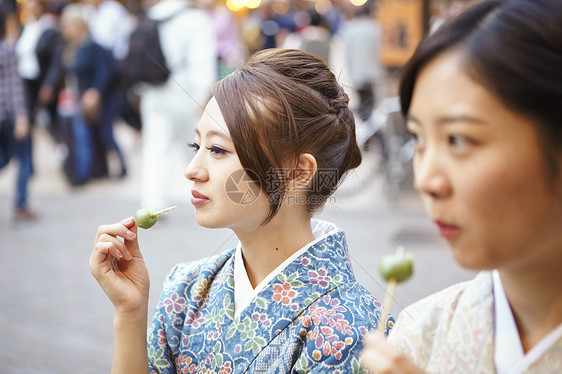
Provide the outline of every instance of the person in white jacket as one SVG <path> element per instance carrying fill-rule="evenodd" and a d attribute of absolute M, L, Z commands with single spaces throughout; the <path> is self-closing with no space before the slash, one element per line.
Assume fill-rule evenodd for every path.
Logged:
<path fill-rule="evenodd" d="M 155 20 L 166 20 L 159 25 L 159 34 L 162 50 L 171 74 L 167 81 L 160 85 L 149 85 L 142 91 L 140 110 L 142 121 L 142 206 L 149 208 L 156 208 L 164 206 L 170 202 L 170 194 L 174 185 L 183 184 L 182 172 L 187 163 L 176 162 L 178 151 L 184 150 L 187 140 L 192 138 L 197 124 L 209 97 L 212 84 L 216 81 L 217 67 L 214 29 L 204 10 L 194 8 L 185 0 L 162 0 L 148 10 L 148 17 Z"/>
<path fill-rule="evenodd" d="M 353 18 L 346 21 L 339 32 L 342 41 L 345 49 L 345 56 L 353 88 L 357 95 L 359 102 L 356 110 L 362 120 L 366 120 L 371 114 L 377 102 L 382 97 L 381 92 L 385 75 L 385 70 L 380 57 L 380 52 L 383 38 L 382 29 L 380 25 L 373 15 L 373 11 L 371 5 L 365 5 L 357 9 Z"/>

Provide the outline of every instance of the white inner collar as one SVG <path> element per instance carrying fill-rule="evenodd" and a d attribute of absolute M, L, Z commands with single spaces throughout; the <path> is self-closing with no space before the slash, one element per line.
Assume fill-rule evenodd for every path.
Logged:
<path fill-rule="evenodd" d="M 495 269 L 492 274 L 494 296 L 495 314 L 495 335 L 494 358 L 497 374 L 516 374 L 523 373 L 557 341 L 562 337 L 562 323 L 552 331 L 530 350 L 525 355 L 514 318 L 500 279 L 499 272 Z"/>
<path fill-rule="evenodd" d="M 241 312 L 245 309 L 259 292 L 275 277 L 280 273 L 291 263 L 298 257 L 305 252 L 313 245 L 328 236 L 333 234 L 338 231 L 337 226 L 330 222 L 312 219 L 311 222 L 311 228 L 315 239 L 297 251 L 289 257 L 275 269 L 254 288 L 252 286 L 245 268 L 244 262 L 241 249 L 241 243 L 239 242 L 236 248 L 234 264 L 234 299 L 235 317 L 239 316 Z"/>

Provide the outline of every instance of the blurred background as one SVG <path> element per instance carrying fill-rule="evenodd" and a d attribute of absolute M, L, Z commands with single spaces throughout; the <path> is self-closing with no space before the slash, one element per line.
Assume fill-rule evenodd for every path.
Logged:
<path fill-rule="evenodd" d="M 190 184 L 182 174 L 192 155 L 187 147 L 208 96 L 211 84 L 243 64 L 252 53 L 265 48 L 296 48 L 312 52 L 328 64 L 349 96 L 356 117 L 357 137 L 365 158 L 361 166 L 350 174 L 317 218 L 334 222 L 346 232 L 355 271 L 360 282 L 382 301 L 386 287 L 377 270 L 380 259 L 402 245 L 415 256 L 415 275 L 396 289 L 392 313 L 396 315 L 409 304 L 440 289 L 474 275 L 457 267 L 412 187 L 411 159 L 414 145 L 405 130 L 396 95 L 400 71 L 422 37 L 468 5 L 468 1 L 434 0 L 208 0 L 192 1 L 176 0 L 144 1 L 85 0 L 73 3 L 60 0 L 0 0 L 3 35 L 2 42 L 16 65 L 0 64 L 0 90 L 14 98 L 14 109 L 0 110 L 2 158 L 0 174 L 0 356 L 1 373 L 109 373 L 113 349 L 112 306 L 88 271 L 88 260 L 97 227 L 129 216 L 152 201 L 164 201 L 179 208 L 163 217 L 152 230 L 140 231 L 139 238 L 151 275 L 150 313 L 155 308 L 164 278 L 175 263 L 201 258 L 234 247 L 237 241 L 231 231 L 199 228 L 193 217 L 193 208 L 189 202 Z M 165 58 L 153 66 L 133 58 L 138 51 L 159 51 L 147 38 L 153 28 L 152 19 L 159 27 L 160 49 Z M 14 128 L 18 105 L 26 108 L 28 149 L 5 133 Z M 158 174 L 149 164 L 164 156 L 169 174 Z M 168 135 L 160 155 L 154 142 L 159 133 Z M 167 73 L 164 78 L 145 77 L 159 68 Z M 197 29 L 185 22 L 188 13 Z"/>

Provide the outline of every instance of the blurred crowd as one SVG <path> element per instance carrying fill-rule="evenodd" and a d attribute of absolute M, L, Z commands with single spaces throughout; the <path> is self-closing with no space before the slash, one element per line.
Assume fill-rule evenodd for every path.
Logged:
<path fill-rule="evenodd" d="M 53 140 L 65 150 L 61 166 L 70 186 L 81 186 L 96 178 L 123 178 L 127 176 L 126 160 L 113 134 L 114 124 L 120 121 L 134 128 L 142 135 L 142 206 L 161 207 L 166 205 L 166 180 L 171 175 L 170 153 L 191 137 L 214 82 L 243 64 L 249 55 L 260 49 L 280 47 L 305 50 L 324 60 L 342 80 L 352 99 L 352 106 L 359 119 L 368 118 L 380 97 L 384 95 L 385 68 L 381 61 L 380 52 L 383 35 L 377 19 L 376 4 L 371 0 L 366 3 L 344 0 L 291 1 L 283 0 L 225 0 L 124 0 L 82 0 L 75 2 L 58 0 L 0 0 L 0 121 L 0 169 L 12 159 L 19 162 L 13 215 L 16 220 L 37 220 L 37 213 L 28 206 L 27 185 L 33 171 L 32 153 L 32 139 L 35 125 L 47 128 Z M 110 172 L 107 160 L 109 155 L 119 160 L 120 170 Z"/>

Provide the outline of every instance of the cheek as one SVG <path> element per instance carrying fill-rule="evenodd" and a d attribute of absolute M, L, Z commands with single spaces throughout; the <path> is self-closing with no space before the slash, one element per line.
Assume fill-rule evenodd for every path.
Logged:
<path fill-rule="evenodd" d="M 456 189 L 456 196 L 461 206 L 460 214 L 469 219 L 472 226 L 488 233 L 504 228 L 516 222 L 521 211 L 521 205 L 529 204 L 529 199 L 534 199 L 534 186 L 529 186 L 528 182 L 533 180 L 531 175 L 525 175 L 517 165 L 503 162 L 496 162 L 492 159 L 488 159 L 488 162 L 476 163 L 472 168 L 459 168 L 463 175 L 462 182 L 457 183 Z"/>
<path fill-rule="evenodd" d="M 477 244 L 481 245 L 491 253 L 502 253 L 506 251 L 517 251 L 517 247 L 525 246 L 532 238 L 547 222 L 552 215 L 554 198 L 549 190 L 545 175 L 537 165 L 527 165 L 514 163 L 499 165 L 489 164 L 489 167 L 482 167 L 477 170 L 465 170 L 467 178 L 464 183 L 457 188 L 457 196 L 459 204 L 459 213 L 467 225 L 470 235 Z"/>

